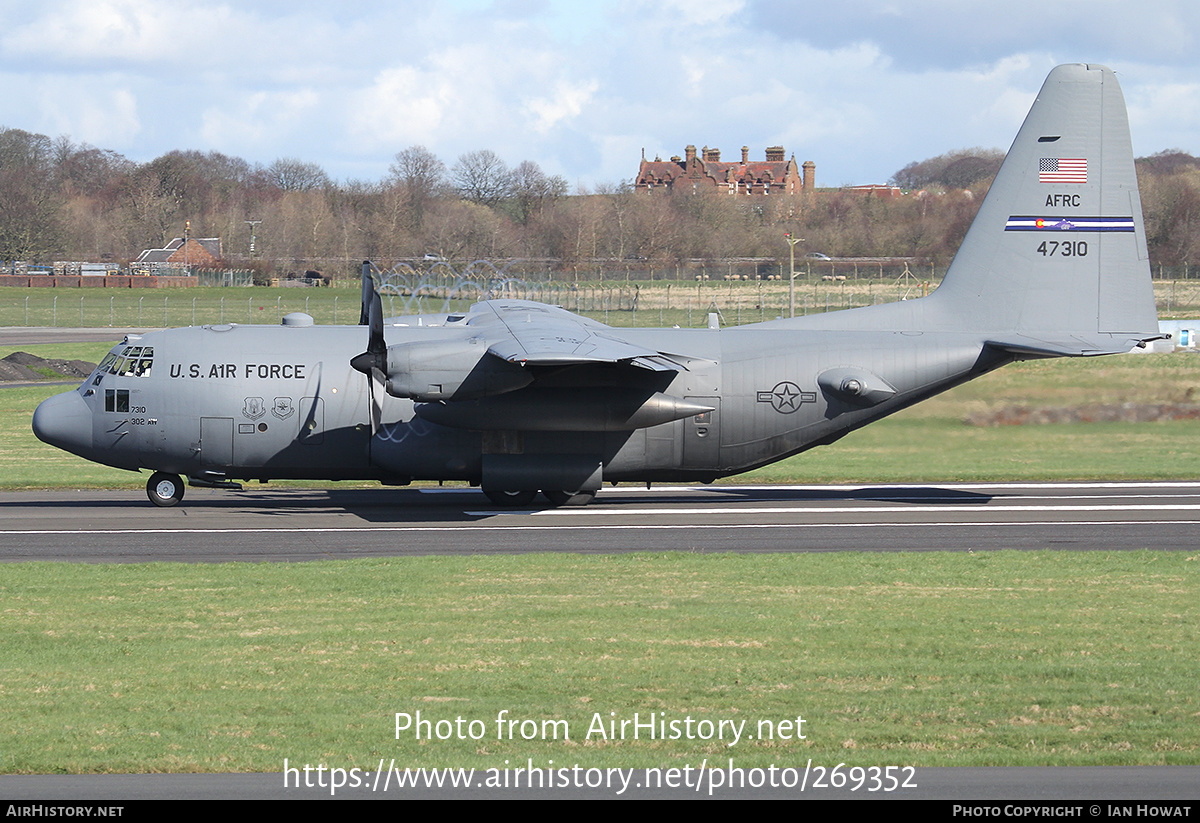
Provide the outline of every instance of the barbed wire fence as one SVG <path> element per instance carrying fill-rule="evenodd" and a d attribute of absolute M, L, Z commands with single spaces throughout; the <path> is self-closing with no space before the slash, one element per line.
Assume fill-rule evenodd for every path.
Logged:
<path fill-rule="evenodd" d="M 377 284 L 388 316 L 463 312 L 479 300 L 500 298 L 530 300 L 559 306 L 615 326 L 662 326 L 703 327 L 709 312 L 717 312 L 725 326 L 788 317 L 792 300 L 786 270 L 757 261 L 696 262 L 669 272 L 644 265 L 620 270 L 603 265 L 546 276 L 544 261 L 511 261 L 501 264 L 481 260 L 459 267 L 446 262 L 396 264 L 377 273 Z M 207 287 L 159 289 L 0 288 L 0 326 L 41 326 L 147 328 L 228 323 L 277 325 L 287 313 L 303 311 L 320 324 L 357 323 L 360 311 L 357 279 L 346 276 L 332 278 L 333 288 L 306 288 L 298 281 L 271 287 L 221 287 L 222 278 L 213 274 Z M 935 290 L 945 271 L 928 267 L 823 261 L 797 268 L 794 292 L 796 316 L 916 298 Z M 1200 273 L 1191 266 L 1154 267 L 1152 273 L 1157 306 L 1161 318 L 1200 317 Z"/>

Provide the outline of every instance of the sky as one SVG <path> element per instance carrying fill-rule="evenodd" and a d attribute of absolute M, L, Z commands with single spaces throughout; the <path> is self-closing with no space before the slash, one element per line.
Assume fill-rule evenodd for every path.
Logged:
<path fill-rule="evenodd" d="M 1007 148 L 1050 68 L 1065 62 L 1097 62 L 1115 69 L 1128 102 L 1135 154 L 1180 149 L 1200 156 L 1200 5 L 1186 0 L 985 3 L 962 0 L 844 0 L 838 3 L 788 0 L 388 0 L 270 0 L 232 3 L 180 0 L 0 0 L 0 126 L 73 139 L 143 163 L 172 150 L 215 151 L 265 165 L 285 156 L 317 164 L 338 181 L 383 179 L 396 153 L 414 145 L 426 146 L 450 166 L 463 153 L 490 148 L 512 166 L 529 159 L 575 186 L 613 184 L 634 178 L 641 157 L 682 155 L 687 144 L 720 148 L 727 161 L 749 145 L 751 159 L 763 159 L 766 146 L 781 145 L 800 162 L 814 161 L 818 186 L 885 182 L 907 163 L 965 147 Z"/>

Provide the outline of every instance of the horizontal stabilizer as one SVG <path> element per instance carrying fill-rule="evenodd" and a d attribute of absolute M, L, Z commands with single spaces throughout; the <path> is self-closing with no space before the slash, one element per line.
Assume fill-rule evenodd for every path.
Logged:
<path fill-rule="evenodd" d="M 1006 352 L 1020 358 L 1032 358 L 1094 356 L 1126 353 L 1135 348 L 1139 348 L 1152 341 L 1166 338 L 1170 335 L 1159 334 L 1145 338 L 1126 338 L 1117 346 L 1118 339 L 1095 339 L 1089 340 L 1077 337 L 1054 339 L 1041 339 L 1016 335 L 1005 339 L 989 340 L 985 343 L 990 348 Z"/>

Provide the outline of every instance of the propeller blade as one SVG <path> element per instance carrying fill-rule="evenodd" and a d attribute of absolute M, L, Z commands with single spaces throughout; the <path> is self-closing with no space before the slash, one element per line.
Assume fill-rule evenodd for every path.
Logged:
<path fill-rule="evenodd" d="M 363 306 L 360 324 L 368 326 L 368 343 L 367 350 L 351 359 L 350 366 L 368 377 L 368 383 L 372 437 L 378 430 L 381 422 L 382 404 L 376 389 L 377 382 L 381 390 L 386 377 L 387 359 L 387 348 L 383 330 L 382 303 L 371 278 L 369 261 L 364 261 L 362 289 Z"/>
<path fill-rule="evenodd" d="M 360 315 L 359 325 L 368 325 L 369 321 L 369 313 L 370 295 L 375 294 L 374 284 L 371 275 L 371 266 L 370 261 L 363 261 L 362 270 L 361 310 Z"/>
<path fill-rule="evenodd" d="M 373 371 L 377 371 L 382 374 L 386 372 L 387 362 L 387 349 L 383 331 L 382 305 L 379 295 L 372 291 L 369 299 L 368 322 L 369 336 L 367 350 L 353 358 L 350 363 L 353 368 L 365 374 L 369 374 Z"/>
<path fill-rule="evenodd" d="M 376 384 L 380 383 L 380 391 L 382 391 L 383 374 L 377 370 L 372 369 L 368 377 L 371 431 L 372 437 L 377 433 L 380 427 L 382 414 L 382 404 L 379 399 L 379 395 L 376 389 Z"/>

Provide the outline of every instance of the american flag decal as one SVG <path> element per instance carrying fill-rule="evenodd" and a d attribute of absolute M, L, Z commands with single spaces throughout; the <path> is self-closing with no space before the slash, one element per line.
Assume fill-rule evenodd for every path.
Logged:
<path fill-rule="evenodd" d="M 1083 158 L 1040 158 L 1039 163 L 1039 182 L 1054 184 L 1087 184 L 1087 160 Z"/>

